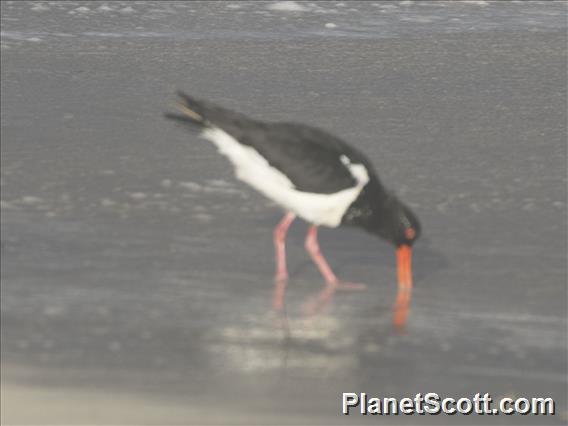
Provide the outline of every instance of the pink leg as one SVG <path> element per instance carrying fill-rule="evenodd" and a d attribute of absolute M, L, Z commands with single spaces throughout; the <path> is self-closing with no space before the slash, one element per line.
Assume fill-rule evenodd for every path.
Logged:
<path fill-rule="evenodd" d="M 319 244 L 317 238 L 317 227 L 313 224 L 309 229 L 305 242 L 305 247 L 314 262 L 328 285 L 334 285 L 338 283 L 338 280 L 320 250 Z"/>
<path fill-rule="evenodd" d="M 294 213 L 287 213 L 274 230 L 274 240 L 276 259 L 276 273 L 275 280 L 288 280 L 288 274 L 286 264 L 286 260 L 285 241 L 288 230 L 295 217 Z"/>
<path fill-rule="evenodd" d="M 313 224 L 309 229 L 305 242 L 305 247 L 328 285 L 338 288 L 345 289 L 363 289 L 366 287 L 361 284 L 346 283 L 340 282 L 334 273 L 321 252 L 320 249 L 317 237 L 317 227 Z"/>
<path fill-rule="evenodd" d="M 305 242 L 305 247 L 324 278 L 326 282 L 326 287 L 315 296 L 310 298 L 305 305 L 305 312 L 310 315 L 317 313 L 332 301 L 336 290 L 341 289 L 361 290 L 366 288 L 365 284 L 345 283 L 339 281 L 321 252 L 317 237 L 317 227 L 313 224 L 309 229 Z"/>
<path fill-rule="evenodd" d="M 294 213 L 287 213 L 274 230 L 274 240 L 276 260 L 275 289 L 274 291 L 273 304 L 274 309 L 278 310 L 282 310 L 284 305 L 284 296 L 288 274 L 286 264 L 286 258 L 285 241 L 288 230 L 295 217 Z"/>

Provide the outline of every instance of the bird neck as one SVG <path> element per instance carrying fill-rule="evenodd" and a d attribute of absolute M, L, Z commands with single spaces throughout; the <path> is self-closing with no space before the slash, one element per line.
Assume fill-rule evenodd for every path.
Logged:
<path fill-rule="evenodd" d="M 385 190 L 377 179 L 372 179 L 364 187 L 356 199 L 349 207 L 345 213 L 342 220 L 342 225 L 357 226 L 366 228 L 376 221 L 376 215 L 380 212 L 390 196 Z"/>

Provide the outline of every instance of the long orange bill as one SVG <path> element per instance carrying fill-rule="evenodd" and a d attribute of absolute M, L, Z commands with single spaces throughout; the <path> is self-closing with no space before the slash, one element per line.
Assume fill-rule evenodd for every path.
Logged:
<path fill-rule="evenodd" d="M 407 245 L 401 245 L 397 250 L 398 283 L 399 288 L 403 288 L 412 289 L 412 273 L 411 266 L 412 248 Z"/>
<path fill-rule="evenodd" d="M 396 328 L 401 329 L 405 326 L 407 321 L 412 292 L 412 270 L 411 266 L 412 248 L 407 245 L 402 245 L 396 250 L 397 260 L 398 290 L 396 301 L 393 308 L 393 323 Z"/>

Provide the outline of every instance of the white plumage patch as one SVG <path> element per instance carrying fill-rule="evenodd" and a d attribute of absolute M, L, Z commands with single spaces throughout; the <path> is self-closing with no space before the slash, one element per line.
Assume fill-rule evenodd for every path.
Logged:
<path fill-rule="evenodd" d="M 281 172 L 269 164 L 254 148 L 241 144 L 234 138 L 220 128 L 209 128 L 203 131 L 202 136 L 215 144 L 220 153 L 228 157 L 235 168 L 236 177 L 240 180 L 245 182 L 289 211 L 294 213 L 310 223 L 332 227 L 338 227 L 346 210 L 357 197 L 369 180 L 369 176 L 365 167 L 360 164 L 352 164 L 349 158 L 344 155 L 341 158 L 342 163 L 347 167 L 357 182 L 356 186 L 330 194 L 321 194 L 297 190 L 291 181 Z"/>

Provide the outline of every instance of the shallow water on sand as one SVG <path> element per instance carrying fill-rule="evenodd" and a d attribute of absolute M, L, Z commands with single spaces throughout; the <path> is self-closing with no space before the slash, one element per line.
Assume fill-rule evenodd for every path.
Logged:
<path fill-rule="evenodd" d="M 326 38 L 374 39 L 418 36 L 429 34 L 477 33 L 491 31 L 522 31 L 539 32 L 566 28 L 566 2 L 522 1 L 406 1 L 296 2 L 292 1 L 186 2 L 76 2 L 72 1 L 48 2 L 19 2 L 7 1 L 3 3 L 3 17 L 5 25 L 2 32 L 3 47 L 13 47 L 25 42 L 37 43 L 76 44 L 78 39 L 162 39 L 169 42 L 177 40 L 246 39 L 283 40 L 319 37 Z"/>
<path fill-rule="evenodd" d="M 536 423 L 532 417 L 340 417 L 341 392 L 366 392 L 370 395 L 403 397 L 433 391 L 453 398 L 488 392 L 493 396 L 553 396 L 559 415 L 537 420 L 554 424 L 566 423 L 566 32 L 564 3 L 404 2 L 387 3 L 185 2 L 2 2 L 2 301 L 2 422 L 7 423 L 311 423 Z M 282 215 L 275 206 L 233 179 L 229 164 L 209 145 L 162 119 L 172 104 L 178 88 L 267 120 L 303 121 L 328 129 L 357 146 L 371 158 L 385 184 L 407 201 L 420 216 L 425 233 L 414 254 L 415 289 L 407 330 L 397 334 L 390 321 L 397 289 L 393 248 L 354 229 L 321 230 L 321 246 L 340 277 L 369 284 L 366 293 L 341 293 L 321 315 L 306 318 L 301 307 L 321 289 L 321 279 L 302 248 L 306 224 L 294 224 L 289 239 L 290 280 L 284 319 L 270 311 L 273 269 L 271 231 Z M 73 413 L 66 409 L 70 397 L 75 403 Z"/>

